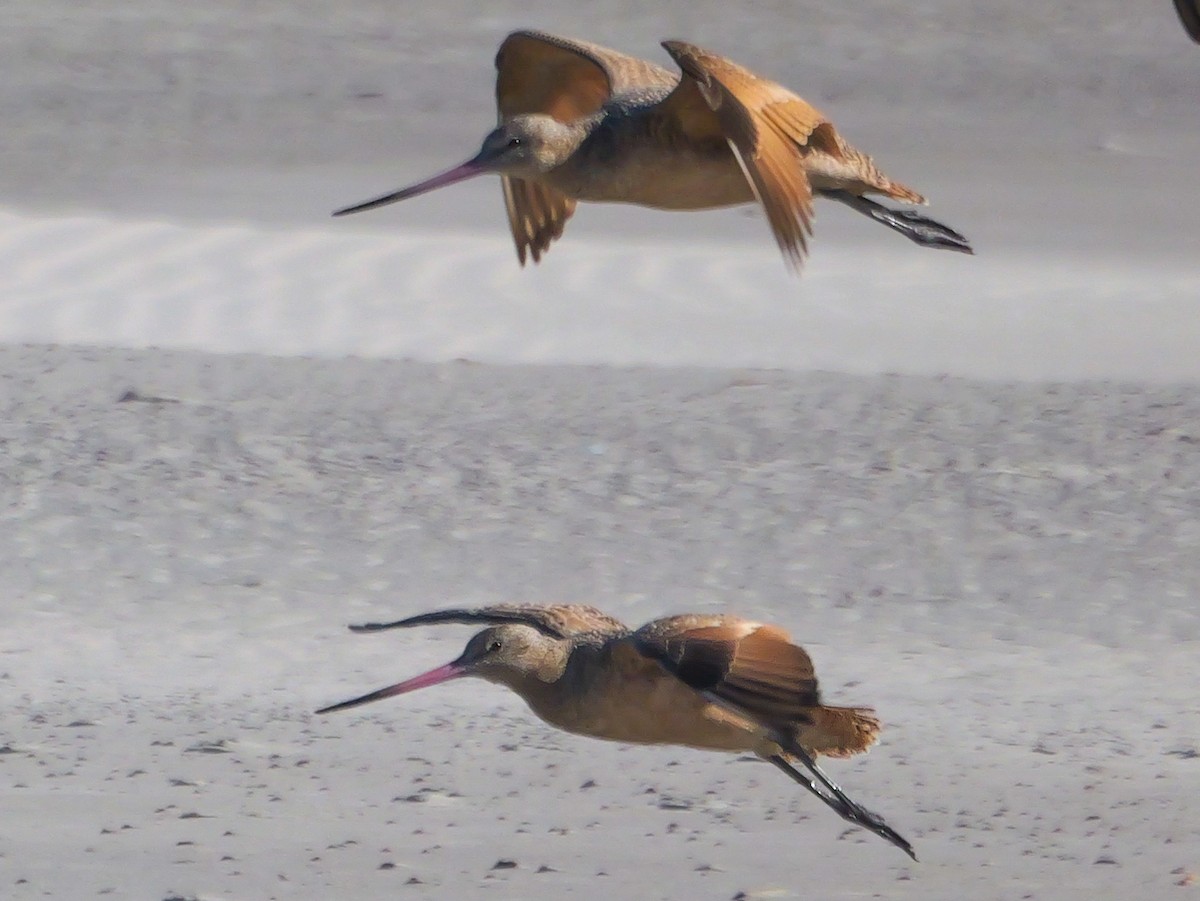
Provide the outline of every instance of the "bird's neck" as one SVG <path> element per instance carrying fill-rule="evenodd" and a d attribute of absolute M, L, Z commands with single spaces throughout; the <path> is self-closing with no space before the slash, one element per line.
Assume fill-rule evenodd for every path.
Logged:
<path fill-rule="evenodd" d="M 532 703 L 534 698 L 541 700 L 551 697 L 567 671 L 570 654 L 570 649 L 566 642 L 547 644 L 540 648 L 536 658 L 525 661 L 520 668 L 500 668 L 484 676 L 490 681 L 503 685 Z"/>
<path fill-rule="evenodd" d="M 555 163 L 554 170 L 568 164 L 577 156 L 579 150 L 592 134 L 597 117 L 592 117 L 565 123 L 555 121 L 554 126 L 553 155 Z"/>
<path fill-rule="evenodd" d="M 561 655 L 555 659 L 553 666 L 546 666 L 539 678 L 527 679 L 516 691 L 521 694 L 534 712 L 544 720 L 569 731 L 580 731 L 575 720 L 580 712 L 586 711 L 598 682 L 605 669 L 605 652 L 602 645 L 589 643 L 572 643 L 565 646 Z"/>
<path fill-rule="evenodd" d="M 602 650 L 599 646 L 563 641 L 545 647 L 536 661 L 517 670 L 511 669 L 486 675 L 489 680 L 504 685 L 524 699 L 534 713 L 546 721 L 572 731 L 578 731 L 571 725 L 572 710 L 581 704 L 586 704 L 587 696 L 595 680 L 597 667 L 603 669 Z"/>

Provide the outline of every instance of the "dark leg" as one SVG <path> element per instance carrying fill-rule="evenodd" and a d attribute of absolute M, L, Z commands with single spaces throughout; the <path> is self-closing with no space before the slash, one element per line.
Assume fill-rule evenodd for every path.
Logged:
<path fill-rule="evenodd" d="M 948 227 L 911 210 L 895 210 L 856 194 L 841 190 L 823 190 L 819 195 L 842 203 L 898 232 L 921 246 L 973 254 L 973 250 L 965 237 Z"/>
<path fill-rule="evenodd" d="M 796 769 L 782 755 L 774 755 L 765 758 L 817 797 L 846 820 L 862 827 L 885 839 L 906 853 L 915 861 L 917 858 L 911 844 L 886 824 L 882 818 L 853 801 L 819 769 L 811 756 L 801 749 L 788 749 L 811 771 L 831 794 L 824 793 L 814 781 Z"/>

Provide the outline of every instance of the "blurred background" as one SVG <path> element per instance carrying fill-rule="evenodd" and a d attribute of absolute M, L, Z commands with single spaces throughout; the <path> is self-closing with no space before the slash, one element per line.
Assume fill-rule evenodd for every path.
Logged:
<path fill-rule="evenodd" d="M 0 339 L 181 346 L 215 349 L 551 362 L 655 363 L 963 373 L 988 377 L 1200 377 L 1196 224 L 1200 57 L 1166 0 L 960 4 L 944 2 L 689 4 L 521 2 L 420 4 L 218 0 L 200 7 L 152 0 L 91 6 L 50 0 L 11 5 L 0 41 Z M 535 27 L 593 41 L 670 65 L 658 40 L 678 36 L 714 49 L 796 90 L 824 111 L 889 173 L 931 197 L 929 213 L 969 235 L 979 252 L 974 261 L 922 251 L 844 209 L 819 204 L 817 233 L 805 280 L 788 278 L 759 214 L 748 208 L 687 215 L 585 204 L 540 270 L 517 271 L 495 179 L 483 179 L 381 211 L 332 222 L 329 210 L 391 189 L 468 157 L 494 121 L 492 58 L 502 36 L 515 27 Z M 132 257 L 156 263 L 172 290 L 129 272 Z M 46 225 L 56 217 L 85 217 L 71 228 Z"/>

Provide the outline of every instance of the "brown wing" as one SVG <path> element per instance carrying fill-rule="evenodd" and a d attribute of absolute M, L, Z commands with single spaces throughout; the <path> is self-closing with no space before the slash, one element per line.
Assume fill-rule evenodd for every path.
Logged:
<path fill-rule="evenodd" d="M 1175 0 L 1175 5 L 1182 24 L 1193 41 L 1200 43 L 1200 0 Z"/>
<path fill-rule="evenodd" d="M 566 638 L 576 635 L 593 633 L 623 635 L 629 632 L 628 628 L 618 620 L 593 607 L 584 605 L 537 605 L 505 604 L 476 608 L 456 608 L 429 612 L 387 623 L 371 623 L 349 626 L 351 630 L 357 632 L 374 632 L 390 629 L 439 624 L 497 624 L 514 623 L 528 625 L 556 638 Z"/>
<path fill-rule="evenodd" d="M 726 59 L 681 41 L 664 41 L 663 45 L 685 73 L 677 89 L 660 105 L 661 114 L 672 117 L 688 138 L 699 141 L 719 135 L 729 142 L 765 212 L 777 242 L 791 268 L 798 269 L 807 250 L 806 237 L 812 230 L 812 189 L 804 169 L 803 156 L 814 147 L 840 158 L 842 148 L 832 127 L 821 113 L 784 87 L 761 78 Z"/>
<path fill-rule="evenodd" d="M 520 264 L 524 266 L 529 255 L 536 264 L 548 249 L 551 243 L 562 235 L 566 223 L 575 210 L 576 202 L 552 188 L 522 179 L 508 176 L 501 176 L 505 205 Z"/>
<path fill-rule="evenodd" d="M 776 627 L 721 616 L 680 616 L 652 622 L 634 632 L 633 641 L 640 652 L 659 663 L 693 689 L 761 722 L 773 725 L 786 725 L 808 720 L 812 709 L 820 705 L 818 686 L 811 659 L 803 649 L 792 643 L 787 633 Z"/>
<path fill-rule="evenodd" d="M 501 45 L 496 58 L 497 77 L 496 94 L 500 121 L 525 112 L 548 114 L 563 122 L 569 122 L 595 114 L 616 94 L 674 85 L 676 78 L 659 66 L 589 43 L 533 31 L 520 31 L 510 34 Z M 531 256 L 535 264 L 561 234 L 575 207 L 575 201 L 555 190 L 522 179 L 503 176 L 502 181 L 506 210 L 521 265 Z"/>
<path fill-rule="evenodd" d="M 563 122 L 570 122 L 594 114 L 615 95 L 672 87 L 678 78 L 658 65 L 590 43 L 534 31 L 512 32 L 502 43 L 496 56 L 498 109 L 501 120 L 522 113 L 545 113 Z"/>

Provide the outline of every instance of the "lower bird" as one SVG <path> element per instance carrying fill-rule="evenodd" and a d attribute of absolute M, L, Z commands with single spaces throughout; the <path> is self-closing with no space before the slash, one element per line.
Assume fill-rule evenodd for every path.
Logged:
<path fill-rule="evenodd" d="M 974 253 L 965 236 L 913 211 L 892 209 L 863 196 L 872 193 L 910 204 L 925 204 L 921 194 L 887 177 L 868 156 L 850 145 L 823 114 L 791 91 L 723 57 L 681 41 L 662 42 L 681 70 L 677 75 L 652 63 L 586 42 L 533 31 L 517 31 L 505 38 L 496 56 L 499 126 L 487 135 L 478 154 L 457 167 L 406 188 L 333 213 L 343 215 L 368 210 L 483 174 L 500 174 L 510 227 L 522 266 L 529 254 L 536 263 L 560 235 L 579 201 L 629 203 L 669 210 L 696 210 L 759 202 L 789 267 L 798 272 L 812 228 L 814 195 L 836 200 L 926 247 Z"/>
<path fill-rule="evenodd" d="M 472 609 L 450 609 L 421 614 L 393 622 L 350 626 L 353 632 L 369 632 L 443 623 L 486 624 L 455 661 L 413 678 L 316 711 L 321 714 L 339 711 L 470 675 L 505 686 L 521 696 L 541 719 L 568 732 L 614 741 L 680 745 L 727 752 L 750 752 L 776 766 L 847 820 L 882 837 L 916 860 L 912 845 L 877 815 L 856 803 L 816 765 L 816 756 L 845 757 L 866 751 L 876 741 L 881 725 L 870 708 L 824 706 L 810 656 L 780 628 L 727 615 L 689 614 L 655 620 L 634 631 L 596 608 L 580 605 L 501 605 Z"/>

